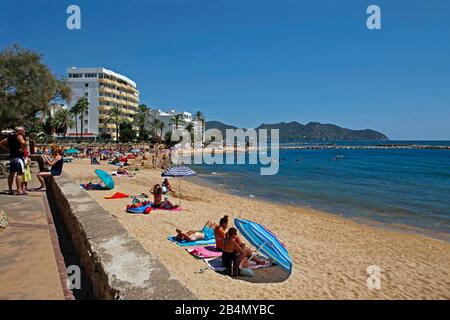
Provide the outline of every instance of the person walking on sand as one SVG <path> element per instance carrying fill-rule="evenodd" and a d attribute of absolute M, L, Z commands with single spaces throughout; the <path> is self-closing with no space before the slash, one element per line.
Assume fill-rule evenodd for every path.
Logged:
<path fill-rule="evenodd" d="M 8 137 L 4 139 L 0 142 L 0 148 L 2 148 L 9 152 L 10 169 L 10 173 L 8 177 L 8 193 L 11 195 L 15 194 L 18 195 L 22 195 L 26 194 L 21 189 L 22 176 L 24 171 L 23 153 L 26 147 L 25 132 L 25 128 L 20 126 L 15 128 L 15 134 Z M 14 177 L 15 178 L 17 190 L 14 193 L 13 188 Z"/>

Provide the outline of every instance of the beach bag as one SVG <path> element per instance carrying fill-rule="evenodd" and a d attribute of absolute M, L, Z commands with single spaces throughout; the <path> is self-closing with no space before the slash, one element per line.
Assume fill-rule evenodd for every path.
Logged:
<path fill-rule="evenodd" d="M 30 182 L 32 179 L 30 167 L 30 165 L 26 165 L 25 168 L 23 176 L 23 182 Z"/>

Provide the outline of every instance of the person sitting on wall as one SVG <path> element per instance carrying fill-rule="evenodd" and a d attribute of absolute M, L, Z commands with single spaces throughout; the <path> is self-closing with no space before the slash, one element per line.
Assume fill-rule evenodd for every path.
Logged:
<path fill-rule="evenodd" d="M 34 190 L 37 191 L 46 191 L 45 186 L 45 182 L 44 178 L 52 176 L 57 176 L 61 175 L 64 163 L 62 155 L 62 151 L 60 147 L 56 146 L 52 148 L 52 153 L 53 159 L 51 159 L 45 154 L 42 155 L 44 162 L 50 166 L 50 171 L 42 171 L 37 174 L 38 179 L 40 183 L 39 187 Z"/>

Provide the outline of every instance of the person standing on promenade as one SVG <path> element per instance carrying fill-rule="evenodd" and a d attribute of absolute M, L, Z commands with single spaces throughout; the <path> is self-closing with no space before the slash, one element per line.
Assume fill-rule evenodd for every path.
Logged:
<path fill-rule="evenodd" d="M 24 162 L 23 157 L 26 146 L 25 133 L 25 129 L 22 127 L 16 127 L 15 134 L 8 137 L 4 139 L 0 142 L 0 148 L 2 148 L 9 152 L 10 172 L 8 178 L 8 185 L 9 191 L 7 192 L 11 195 L 15 194 L 18 195 L 22 195 L 27 194 L 21 190 L 22 177 L 24 170 Z M 14 193 L 13 188 L 14 177 L 15 177 L 17 190 Z"/>

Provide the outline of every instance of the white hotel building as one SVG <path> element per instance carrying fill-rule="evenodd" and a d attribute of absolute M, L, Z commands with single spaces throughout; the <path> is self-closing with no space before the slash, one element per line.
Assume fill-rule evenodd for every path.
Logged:
<path fill-rule="evenodd" d="M 150 115 L 150 121 L 153 123 L 156 119 L 164 123 L 164 127 L 162 133 L 163 138 L 167 132 L 171 132 L 175 130 L 175 125 L 172 120 L 175 115 L 182 115 L 182 123 L 178 129 L 184 129 L 189 123 L 193 123 L 193 133 L 202 139 L 202 142 L 204 142 L 204 135 L 203 133 L 204 129 L 201 121 L 194 120 L 191 113 L 186 111 L 178 112 L 174 109 L 167 111 L 163 111 L 160 109 L 152 108 Z"/>
<path fill-rule="evenodd" d="M 118 106 L 122 108 L 124 118 L 132 122 L 139 104 L 139 91 L 137 90 L 136 83 L 125 76 L 101 67 L 87 68 L 81 68 L 73 67 L 67 69 L 68 77 L 68 83 L 72 90 L 72 100 L 69 106 L 71 108 L 77 101 L 81 97 L 86 97 L 89 103 L 89 110 L 84 114 L 83 133 L 83 139 L 94 139 L 99 135 L 103 133 L 108 134 L 116 141 L 116 129 L 113 123 L 106 124 L 107 112 L 114 106 Z M 81 120 L 78 119 L 78 129 L 73 128 L 68 130 L 68 136 L 75 136 L 77 130 L 80 135 L 81 129 Z"/>

